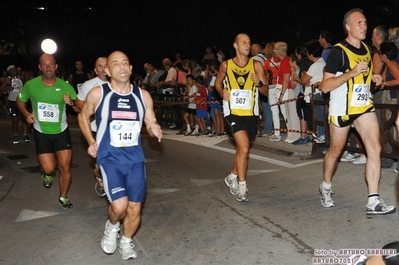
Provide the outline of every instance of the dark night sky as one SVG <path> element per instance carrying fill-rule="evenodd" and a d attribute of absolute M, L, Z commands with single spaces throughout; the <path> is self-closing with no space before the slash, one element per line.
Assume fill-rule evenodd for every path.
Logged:
<path fill-rule="evenodd" d="M 106 5 L 92 1 L 35 1 L 31 0 L 29 6 L 21 6 L 20 3 L 0 4 L 0 23 L 3 33 L 0 38 L 4 38 L 4 30 L 11 21 L 23 21 L 26 28 L 24 40 L 35 48 L 31 51 L 34 55 L 29 57 L 30 65 L 36 65 L 41 39 L 52 38 L 58 43 L 59 48 L 56 54 L 59 63 L 72 68 L 75 60 L 83 60 L 87 70 L 91 69 L 96 56 L 107 55 L 116 49 L 126 52 L 138 74 L 142 71 L 142 64 L 149 59 L 161 60 L 165 57 L 170 57 L 173 61 L 175 53 L 180 52 L 186 58 L 195 57 L 200 61 L 207 45 L 217 45 L 228 56 L 232 50 L 232 43 L 235 35 L 241 32 L 247 32 L 253 42 L 286 41 L 291 53 L 298 43 L 305 42 L 311 38 L 317 38 L 320 30 L 327 29 L 333 32 L 336 42 L 345 37 L 342 31 L 342 21 L 345 12 L 354 7 L 363 8 L 368 21 L 370 35 L 374 25 L 383 24 L 389 27 L 399 26 L 397 16 L 399 8 L 395 0 L 385 0 L 383 5 L 356 0 L 348 1 L 298 1 L 294 4 L 289 1 L 270 1 L 248 0 L 237 3 L 222 0 L 172 1 L 120 1 Z M 47 11 L 34 11 L 34 6 L 47 6 Z M 8 64 L 3 60 L 0 65 Z M 94 9 L 88 10 L 89 5 Z"/>

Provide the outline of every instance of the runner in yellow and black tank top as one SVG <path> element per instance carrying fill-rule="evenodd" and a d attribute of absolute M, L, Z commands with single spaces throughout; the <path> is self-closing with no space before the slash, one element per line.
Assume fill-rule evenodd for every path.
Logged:
<path fill-rule="evenodd" d="M 230 101 L 223 101 L 223 109 L 225 117 L 231 114 L 239 116 L 259 116 L 258 95 L 258 89 L 255 84 L 251 79 L 251 74 L 255 74 L 254 60 L 251 57 L 248 62 L 244 67 L 239 67 L 231 58 L 227 62 L 226 76 L 224 80 L 225 85 L 230 95 Z"/>
<path fill-rule="evenodd" d="M 338 121 L 334 120 L 338 117 L 341 122 L 350 121 L 350 116 L 362 114 L 374 110 L 370 89 L 370 85 L 372 77 L 372 65 L 371 60 L 372 58 L 370 49 L 366 44 L 362 43 L 362 47 L 363 53 L 355 53 L 352 47 L 347 46 L 342 42 L 335 45 L 343 50 L 343 52 L 340 56 L 340 61 L 344 60 L 345 66 L 337 71 L 336 76 L 339 76 L 352 69 L 361 61 L 369 62 L 369 68 L 367 73 L 360 74 L 350 79 L 339 87 L 331 91 L 330 96 L 330 100 L 329 111 L 330 121 L 337 125 Z M 346 56 L 344 57 L 344 52 Z"/>

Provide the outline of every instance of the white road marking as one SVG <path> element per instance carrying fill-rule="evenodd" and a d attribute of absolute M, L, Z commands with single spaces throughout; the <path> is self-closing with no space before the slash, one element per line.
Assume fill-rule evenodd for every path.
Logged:
<path fill-rule="evenodd" d="M 170 133 L 164 131 L 163 138 L 170 140 L 174 140 L 193 144 L 201 146 L 205 146 L 209 148 L 221 151 L 228 153 L 235 154 L 235 150 L 228 148 L 216 146 L 219 143 L 227 139 L 225 138 L 213 138 L 205 137 L 185 136 L 173 134 L 168 134 Z M 250 159 L 254 159 L 265 162 L 280 166 L 287 168 L 298 168 L 313 164 L 321 163 L 324 159 L 319 159 L 309 160 L 303 163 L 296 164 L 292 164 L 287 162 L 253 154 L 250 154 Z M 206 141 L 200 141 L 201 139 Z"/>
<path fill-rule="evenodd" d="M 33 220 L 41 218 L 49 217 L 61 214 L 58 212 L 40 211 L 31 210 L 27 209 L 22 209 L 20 213 L 15 222 L 20 222 Z"/>
<path fill-rule="evenodd" d="M 216 179 L 190 179 L 190 181 L 194 183 L 198 186 L 205 186 L 210 185 L 215 183 L 219 183 L 222 181 L 219 179 L 214 180 Z"/>
<path fill-rule="evenodd" d="M 154 188 L 150 188 L 152 189 L 147 189 L 147 192 L 150 193 L 162 194 L 176 192 L 182 190 L 180 189 L 170 189 Z"/>

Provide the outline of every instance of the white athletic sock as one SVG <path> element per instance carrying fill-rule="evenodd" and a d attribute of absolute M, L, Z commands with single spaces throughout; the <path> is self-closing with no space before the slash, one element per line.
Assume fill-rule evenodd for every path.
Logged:
<path fill-rule="evenodd" d="M 374 205 L 377 200 L 379 199 L 379 195 L 377 194 L 369 194 L 368 197 L 368 204 L 370 205 Z"/>
<path fill-rule="evenodd" d="M 232 180 L 237 178 L 239 176 L 232 173 L 230 173 L 228 177 L 229 180 Z"/>
<path fill-rule="evenodd" d="M 330 190 L 332 185 L 331 183 L 326 183 L 324 180 L 322 184 L 323 189 L 328 190 Z"/>
<path fill-rule="evenodd" d="M 240 187 L 242 185 L 246 186 L 246 181 L 241 182 L 240 180 L 239 183 Z"/>
<path fill-rule="evenodd" d="M 131 238 L 128 238 L 124 236 L 122 236 L 121 241 L 124 242 L 131 242 Z"/>
<path fill-rule="evenodd" d="M 114 226 L 109 220 L 108 224 L 111 229 L 116 229 L 120 227 L 120 222 L 118 221 Z"/>

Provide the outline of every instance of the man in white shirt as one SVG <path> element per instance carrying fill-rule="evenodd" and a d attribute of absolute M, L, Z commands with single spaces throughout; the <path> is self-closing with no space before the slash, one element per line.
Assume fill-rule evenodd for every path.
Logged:
<path fill-rule="evenodd" d="M 82 109 L 85 101 L 88 94 L 92 88 L 96 87 L 108 82 L 108 77 L 105 71 L 107 61 L 107 57 L 99 57 L 96 61 L 94 70 L 97 76 L 83 83 L 81 86 L 75 102 L 80 111 Z M 103 186 L 102 179 L 98 168 L 96 164 L 95 165 L 94 173 L 97 180 L 95 184 L 95 191 L 99 197 L 105 197 L 105 192 Z M 97 130 L 96 126 L 95 119 L 91 123 L 91 129 L 94 135 Z"/>

